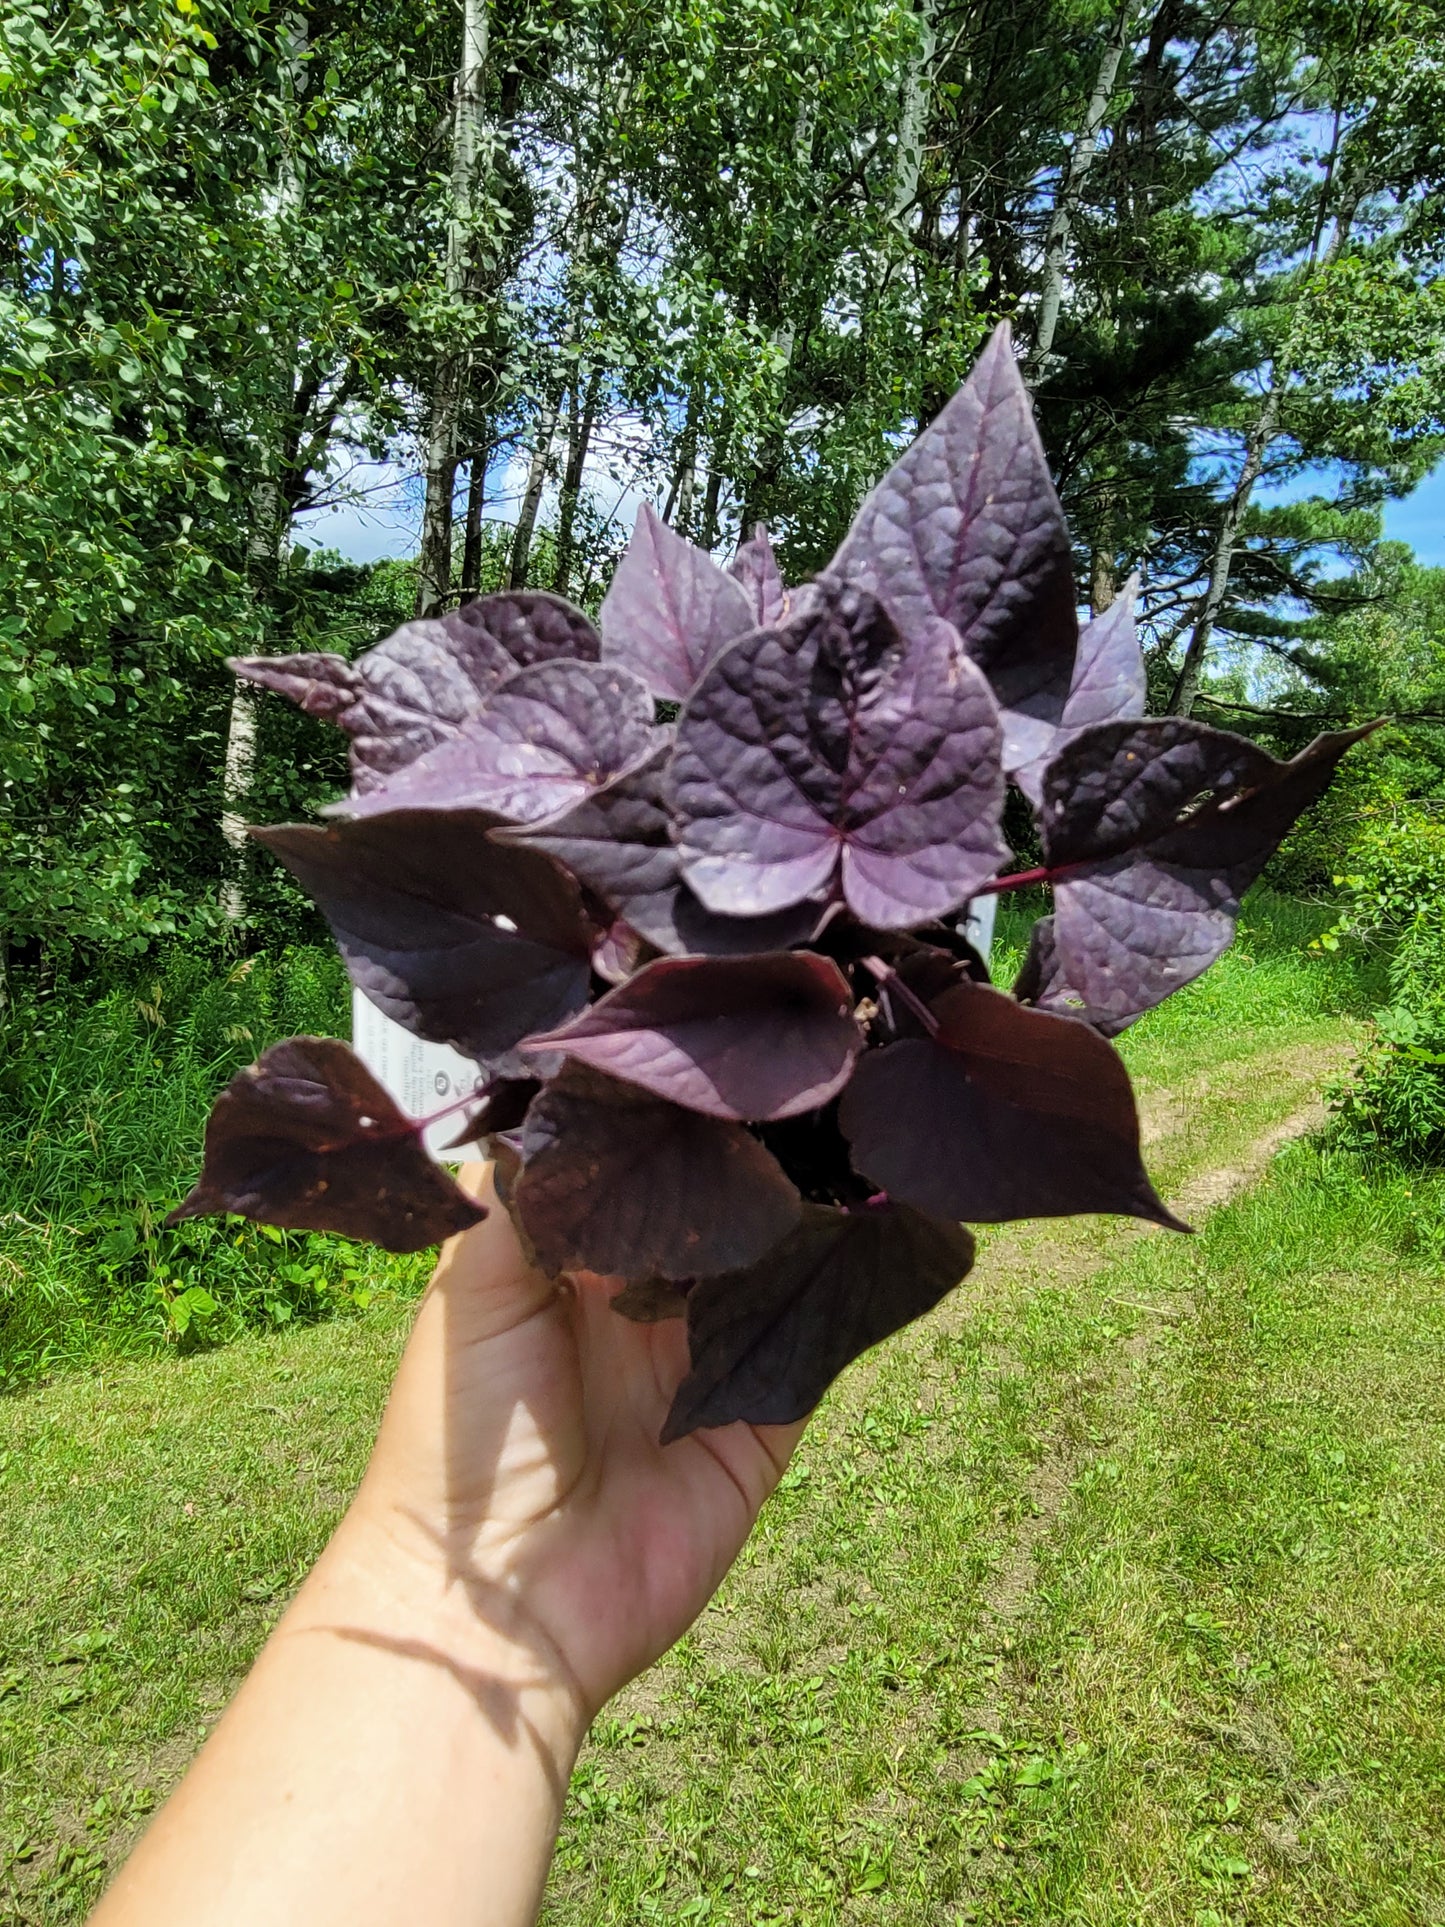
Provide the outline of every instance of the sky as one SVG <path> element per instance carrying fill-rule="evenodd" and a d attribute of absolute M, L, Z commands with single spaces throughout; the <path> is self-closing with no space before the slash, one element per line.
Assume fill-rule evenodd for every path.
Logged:
<path fill-rule="evenodd" d="M 394 465 L 378 465 L 361 478 L 367 492 L 363 501 L 298 517 L 297 539 L 309 546 L 333 549 L 357 563 L 412 555 L 417 551 L 421 514 L 420 483 Z M 1421 563 L 1445 567 L 1445 469 L 1444 465 L 1426 478 L 1407 499 L 1386 504 L 1384 523 L 1386 538 L 1409 543 Z M 510 475 L 490 513 L 514 521 L 522 478 L 519 473 L 515 489 Z M 1305 493 L 1321 486 L 1318 480 L 1296 483 L 1297 492 Z M 595 477 L 599 489 L 606 484 L 616 495 L 616 484 Z"/>

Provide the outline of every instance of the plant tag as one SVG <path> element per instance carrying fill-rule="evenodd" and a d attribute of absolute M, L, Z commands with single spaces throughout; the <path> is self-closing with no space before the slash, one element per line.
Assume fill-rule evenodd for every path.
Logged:
<path fill-rule="evenodd" d="M 486 1081 L 479 1067 L 449 1047 L 420 1040 L 386 1016 L 359 991 L 352 990 L 352 1045 L 360 1060 L 402 1109 L 413 1119 L 437 1112 L 481 1086 Z M 423 1141 L 427 1150 L 437 1157 L 462 1126 L 461 1111 L 452 1111 L 426 1130 Z M 458 1163 L 475 1150 L 474 1145 L 451 1146 L 445 1153 L 445 1162 Z"/>
<path fill-rule="evenodd" d="M 987 964 L 990 959 L 998 901 L 996 893 L 973 897 L 967 904 L 964 934 Z"/>

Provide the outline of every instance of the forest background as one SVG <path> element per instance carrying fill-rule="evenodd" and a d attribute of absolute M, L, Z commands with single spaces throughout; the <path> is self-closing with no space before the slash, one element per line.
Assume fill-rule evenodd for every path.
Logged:
<path fill-rule="evenodd" d="M 323 927 L 284 875 L 247 851 L 243 823 L 307 815 L 345 783 L 344 738 L 233 683 L 227 655 L 365 647 L 396 623 L 507 584 L 551 588 L 595 610 L 641 499 L 720 559 L 762 518 L 793 581 L 823 565 L 871 483 L 960 383 L 992 325 L 1010 319 L 1075 540 L 1080 608 L 1105 609 L 1137 571 L 1153 711 L 1192 713 L 1292 753 L 1321 728 L 1391 714 L 1273 866 L 1274 888 L 1331 902 L 1323 943 L 1387 941 L 1400 966 L 1353 1107 L 1354 1129 L 1430 1157 L 1445 1143 L 1445 968 L 1429 909 L 1445 876 L 1445 570 L 1423 566 L 1382 524 L 1445 454 L 1445 64 L 1437 9 L 1410 0 L 656 0 L 365 0 L 288 9 L 251 0 L 10 0 L 0 26 L 0 974 L 6 1006 L 7 1281 L 0 1372 L 26 1378 L 72 1349 L 59 1301 L 133 1293 L 140 1323 L 174 1341 L 221 1329 L 230 1299 L 271 1320 L 369 1286 L 370 1273 L 211 1228 L 156 1229 L 193 1159 L 204 1101 L 266 1034 L 345 1023 Z M 398 492 L 416 508 L 419 554 L 362 564 L 314 544 L 327 510 Z M 1021 808 L 1009 820 L 1023 857 L 1032 832 Z"/>

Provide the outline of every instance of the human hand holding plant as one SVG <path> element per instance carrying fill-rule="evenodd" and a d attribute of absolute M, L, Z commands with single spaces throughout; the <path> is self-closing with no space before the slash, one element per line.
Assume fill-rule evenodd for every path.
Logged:
<path fill-rule="evenodd" d="M 588 1716 L 677 1640 L 717 1589 L 785 1466 L 803 1426 L 730 1425 L 663 1447 L 658 1434 L 688 1366 L 686 1330 L 678 1319 L 642 1323 L 613 1315 L 607 1282 L 584 1274 L 555 1283 L 526 1261 L 507 1212 L 494 1209 L 487 1220 L 448 1243 L 419 1315 L 355 1509 L 368 1530 L 379 1530 L 426 1581 L 455 1594 L 454 1606 L 557 1663 Z M 486 1203 L 493 1198 L 490 1174 L 476 1165 L 462 1175 L 463 1188 Z"/>
<path fill-rule="evenodd" d="M 549 1280 L 527 1261 L 507 1212 L 496 1210 L 447 1244 L 407 1346 L 365 1480 L 336 1535 L 259 1658 L 241 1693 L 100 1907 L 96 1927 L 242 1926 L 377 1927 L 410 1918 L 438 1927 L 524 1927 L 535 1915 L 572 1763 L 588 1723 L 607 1699 L 683 1634 L 735 1559 L 803 1427 L 737 1424 L 662 1447 L 658 1430 L 689 1360 L 681 1322 L 639 1323 L 613 1316 L 602 1279 Z M 481 1203 L 492 1201 L 491 1172 L 473 1165 L 460 1182 Z"/>

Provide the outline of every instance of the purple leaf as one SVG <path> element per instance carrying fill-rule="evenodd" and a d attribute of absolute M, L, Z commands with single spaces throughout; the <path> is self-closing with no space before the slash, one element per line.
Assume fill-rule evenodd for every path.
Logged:
<path fill-rule="evenodd" d="M 686 1296 L 691 1372 L 679 1389 L 662 1432 L 664 1444 L 699 1429 L 743 1421 L 755 1424 L 789 1423 L 810 1413 L 834 1378 L 858 1355 L 934 1307 L 970 1271 L 974 1241 L 960 1225 L 935 1223 L 906 1207 L 891 1205 L 849 1213 L 810 1204 L 787 1241 L 750 1268 L 698 1281 Z"/>
<path fill-rule="evenodd" d="M 353 662 L 331 654 L 231 659 L 235 673 L 291 699 L 309 713 L 337 723 L 352 739 L 352 767 L 357 790 L 367 790 L 451 736 L 480 710 L 493 689 L 520 668 L 562 657 L 596 662 L 601 649 L 597 633 L 585 615 L 558 597 L 525 590 L 482 597 L 441 618 L 409 622 Z"/>
<path fill-rule="evenodd" d="M 386 1014 L 418 1036 L 447 1044 L 501 1072 L 511 1047 L 529 1032 L 563 1021 L 587 1002 L 591 937 L 574 881 L 543 856 L 495 843 L 487 833 L 494 819 L 477 812 L 405 812 L 320 827 L 278 826 L 252 833 L 285 864 L 326 915 L 354 983 Z"/>
<path fill-rule="evenodd" d="M 908 1039 L 865 1054 L 840 1105 L 839 1119 L 858 1170 L 897 1199 L 939 1218 L 989 1222 L 1087 1212 L 1122 1213 L 1182 1229 L 1153 1192 L 1140 1160 L 1138 1118 L 1127 1071 L 1113 1047 L 1082 1022 L 1025 1008 L 998 991 L 963 982 L 944 992 L 931 1006 L 939 1027 L 934 1039 Z"/>
<path fill-rule="evenodd" d="M 651 697 L 641 680 L 615 665 L 555 660 L 519 672 L 490 692 L 482 708 L 455 733 L 360 798 L 351 799 L 336 808 L 359 817 L 400 809 L 481 809 L 518 823 L 536 822 L 576 803 L 647 758 L 656 744 Z"/>
<path fill-rule="evenodd" d="M 930 920 L 955 907 L 996 871 L 1007 851 L 998 829 L 1003 796 L 997 710 L 981 674 L 936 632 L 905 641 L 887 612 L 865 591 L 824 579 L 809 610 L 778 629 L 755 631 L 721 656 L 697 687 L 681 719 L 669 776 L 684 874 L 707 908 L 726 915 L 757 915 L 786 908 L 828 888 L 837 872 L 847 904 L 863 922 L 882 929 Z"/>
<path fill-rule="evenodd" d="M 1118 1035 L 1135 1021 L 1142 1011 L 1112 1017 L 1095 1011 L 1068 984 L 1058 957 L 1053 915 L 1037 919 L 1031 930 L 1029 949 L 1010 993 L 1021 1003 L 1059 1015 L 1081 1018 L 1106 1037 Z"/>
<path fill-rule="evenodd" d="M 1062 978 L 1083 1001 L 1091 1020 L 1118 1024 L 1153 1006 L 1198 975 L 1223 952 L 1233 937 L 1240 900 L 1300 813 L 1323 794 L 1343 753 L 1376 725 L 1323 736 L 1286 764 L 1243 739 L 1182 718 L 1104 725 L 1081 733 L 1050 762 L 1044 776 L 1040 823 L 1047 865 L 1064 873 L 1055 878 L 1054 939 Z"/>
<path fill-rule="evenodd" d="M 662 802 L 662 770 L 667 757 L 664 753 L 554 818 L 524 829 L 496 831 L 498 839 L 546 852 L 563 865 L 654 947 L 673 954 L 738 955 L 785 948 L 811 939 L 825 914 L 822 904 L 804 902 L 767 917 L 723 917 L 707 911 L 682 879 L 681 859 L 671 836 L 671 819 Z"/>
<path fill-rule="evenodd" d="M 755 625 L 747 593 L 703 552 L 666 526 L 645 503 L 600 611 L 604 656 L 637 673 L 659 698 L 684 701 L 703 672 L 725 646 Z"/>
<path fill-rule="evenodd" d="M 749 600 L 753 625 L 761 627 L 772 626 L 781 621 L 788 610 L 788 596 L 774 554 L 766 526 L 758 522 L 749 538 L 741 544 L 727 570 L 742 586 Z"/>
<path fill-rule="evenodd" d="M 927 635 L 940 619 L 957 631 L 967 652 L 988 677 L 1004 715 L 1006 768 L 1031 759 L 1047 744 L 1047 726 L 1058 722 L 1069 691 L 1078 634 L 1070 546 L 1063 514 L 1050 479 L 1028 396 L 1012 352 L 1007 323 L 997 328 L 966 383 L 869 495 L 830 567 L 833 572 L 876 592 L 911 639 Z"/>
<path fill-rule="evenodd" d="M 1059 728 L 1049 730 L 1041 753 L 1012 771 L 1014 779 L 1033 803 L 1038 804 L 1045 765 L 1080 728 L 1143 717 L 1147 693 L 1147 679 L 1134 616 L 1139 578 L 1133 575 L 1110 608 L 1085 626 L 1080 635 L 1070 692 L 1062 712 Z"/>
<path fill-rule="evenodd" d="M 555 1050 L 695 1111 L 722 1118 L 759 1120 L 785 1117 L 820 1108 L 843 1088 L 863 1042 L 847 981 L 834 963 L 812 953 L 775 953 L 731 959 L 667 958 L 654 962 L 564 1026 L 525 1041 L 522 1049 Z"/>
<path fill-rule="evenodd" d="M 165 1222 L 230 1212 L 279 1227 L 340 1233 L 400 1252 L 418 1251 L 483 1220 L 487 1211 L 470 1200 L 421 1147 L 421 1126 L 406 1116 L 347 1046 L 328 1038 L 297 1037 L 271 1047 L 220 1094 L 207 1124 L 202 1178 Z"/>
<path fill-rule="evenodd" d="M 791 1230 L 801 1212 L 797 1192 L 776 1161 L 742 1126 L 682 1108 L 579 1063 L 568 1063 L 532 1106 L 523 1134 L 523 1169 L 514 1186 L 513 1202 L 540 1262 L 551 1272 L 580 1268 L 608 1275 L 685 1279 L 752 1264 Z"/>
<path fill-rule="evenodd" d="M 631 1281 L 609 1300 L 610 1309 L 637 1323 L 654 1323 L 685 1316 L 687 1293 L 676 1284 L 662 1279 L 652 1278 Z"/>

